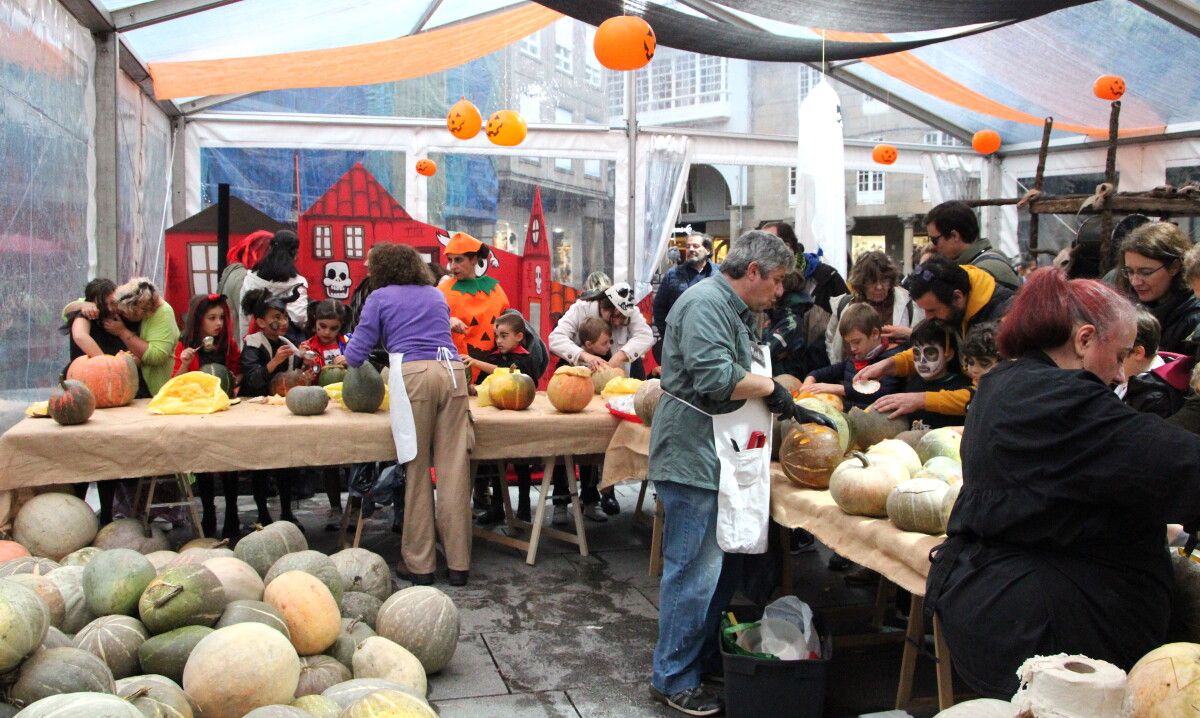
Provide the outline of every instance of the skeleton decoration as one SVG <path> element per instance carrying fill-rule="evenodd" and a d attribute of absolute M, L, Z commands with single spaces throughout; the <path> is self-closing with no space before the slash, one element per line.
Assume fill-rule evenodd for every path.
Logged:
<path fill-rule="evenodd" d="M 633 291 L 629 284 L 625 282 L 617 282 L 605 290 L 605 294 L 615 307 L 619 311 L 626 317 L 631 317 L 636 310 Z"/>
<path fill-rule="evenodd" d="M 352 281 L 348 264 L 342 261 L 332 261 L 326 263 L 323 272 L 322 281 L 327 297 L 331 299 L 347 299 L 350 295 Z"/>
<path fill-rule="evenodd" d="M 542 295 L 543 273 L 542 265 L 536 265 L 534 272 L 535 294 Z"/>

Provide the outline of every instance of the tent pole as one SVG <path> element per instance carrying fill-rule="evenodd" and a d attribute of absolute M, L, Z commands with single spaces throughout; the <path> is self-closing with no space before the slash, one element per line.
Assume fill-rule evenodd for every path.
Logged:
<path fill-rule="evenodd" d="M 627 279 L 631 287 L 636 287 L 636 262 L 638 241 L 637 230 L 639 225 L 636 198 L 638 143 L 637 110 L 636 103 L 636 82 L 635 71 L 627 71 L 625 79 L 625 99 L 628 173 L 627 180 L 628 213 L 627 218 Z"/>
<path fill-rule="evenodd" d="M 1053 125 L 1053 117 L 1046 117 L 1044 121 L 1043 134 L 1040 147 L 1033 189 L 1040 193 L 1044 185 L 1044 176 L 1050 138 Z M 1030 232 L 1029 247 L 1031 251 L 1038 249 L 1039 241 L 1039 216 L 1035 213 L 1030 213 Z"/>

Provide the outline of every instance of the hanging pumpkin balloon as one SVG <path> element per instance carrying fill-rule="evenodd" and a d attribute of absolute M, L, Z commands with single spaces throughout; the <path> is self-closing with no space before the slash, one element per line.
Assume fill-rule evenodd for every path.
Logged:
<path fill-rule="evenodd" d="M 873 148 L 872 155 L 873 161 L 879 164 L 888 165 L 895 163 L 898 157 L 898 151 L 895 146 L 888 144 L 878 144 Z"/>
<path fill-rule="evenodd" d="M 429 159 L 421 159 L 417 161 L 415 166 L 416 172 L 420 175 L 428 177 L 433 176 L 437 171 L 437 164 L 433 161 Z"/>
<path fill-rule="evenodd" d="M 1115 101 L 1121 98 L 1126 90 L 1126 85 L 1125 81 L 1121 76 L 1113 75 L 1102 75 L 1095 80 L 1093 87 L 1093 91 L 1096 97 L 1104 100 Z"/>
<path fill-rule="evenodd" d="M 611 70 L 624 71 L 635 70 L 647 65 L 654 56 L 657 44 L 655 33 L 649 24 L 640 17 L 627 15 L 608 18 L 598 27 L 594 40 L 594 52 L 600 64 Z"/>
<path fill-rule="evenodd" d="M 987 155 L 994 153 L 1001 147 L 1001 136 L 994 130 L 988 129 L 978 131 L 973 135 L 972 142 L 973 149 L 980 154 Z"/>
<path fill-rule="evenodd" d="M 463 97 L 449 109 L 447 116 L 447 127 L 451 134 L 457 138 L 465 140 L 473 138 L 480 130 L 482 126 L 482 115 L 476 106 L 464 97 Z"/>
<path fill-rule="evenodd" d="M 493 144 L 509 147 L 519 145 L 527 136 L 527 125 L 524 119 L 518 112 L 511 110 L 499 110 L 492 114 L 487 121 L 485 132 L 488 138 Z"/>

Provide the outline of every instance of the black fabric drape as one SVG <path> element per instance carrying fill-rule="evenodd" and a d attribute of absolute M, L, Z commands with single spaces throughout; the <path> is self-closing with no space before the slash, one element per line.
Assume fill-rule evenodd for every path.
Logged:
<path fill-rule="evenodd" d="M 1020 21 L 1068 7 L 1083 4 L 1091 0 L 973 0 L 969 3 L 958 0 L 806 0 L 716 0 L 716 4 L 762 17 L 801 26 L 845 31 L 893 33 L 934 30 L 991 22 Z"/>

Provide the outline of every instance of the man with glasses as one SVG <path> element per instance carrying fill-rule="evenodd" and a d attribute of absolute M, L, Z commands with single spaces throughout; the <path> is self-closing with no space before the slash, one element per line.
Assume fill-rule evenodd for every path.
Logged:
<path fill-rule="evenodd" d="M 1001 285 L 1015 291 L 1020 285 L 1020 279 L 1014 270 L 1010 259 L 992 247 L 989 240 L 980 238 L 978 220 L 972 208 L 960 201 L 948 201 L 934 207 L 925 217 L 927 233 L 931 244 L 941 256 L 960 265 L 974 265 L 987 272 Z"/>

